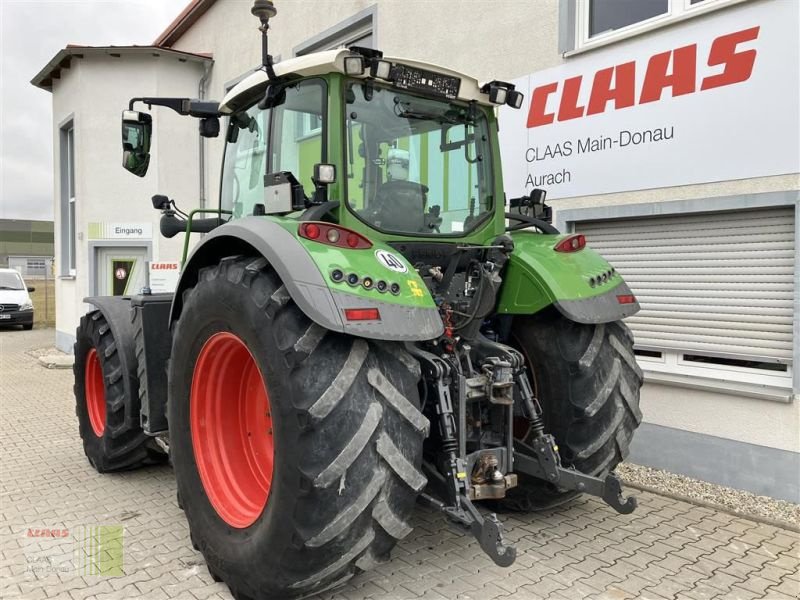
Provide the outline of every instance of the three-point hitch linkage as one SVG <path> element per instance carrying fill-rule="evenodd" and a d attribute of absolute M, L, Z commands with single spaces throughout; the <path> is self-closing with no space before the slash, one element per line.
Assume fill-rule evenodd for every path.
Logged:
<path fill-rule="evenodd" d="M 443 461 L 438 472 L 444 473 L 444 502 L 424 493 L 420 497 L 427 504 L 442 511 L 454 523 L 468 529 L 495 563 L 501 566 L 510 566 L 516 559 L 516 549 L 503 541 L 503 525 L 494 513 L 482 514 L 473 503 L 472 499 L 503 498 L 507 489 L 517 485 L 514 470 L 546 481 L 562 491 L 572 490 L 600 497 L 620 514 L 630 514 L 638 506 L 635 497 L 623 497 L 620 480 L 611 472 L 603 478 L 588 475 L 562 465 L 555 439 L 544 431 L 541 406 L 532 392 L 523 356 L 513 348 L 481 337 L 468 346 L 464 344 L 454 344 L 441 356 L 407 343 L 407 350 L 420 361 L 428 389 L 435 390 L 435 404 Z M 506 440 L 503 446 L 480 450 L 467 454 L 467 404 L 478 399 L 487 399 L 504 410 Z M 513 439 L 514 395 L 519 400 L 523 415 L 530 423 L 529 445 Z M 462 365 L 470 365 L 469 354 L 482 365 L 482 373 L 464 373 Z M 488 473 L 478 481 L 472 476 L 484 464 L 488 466 Z M 454 402 L 452 390 L 459 394 Z M 454 406 L 458 407 L 458 417 L 454 413 Z"/>

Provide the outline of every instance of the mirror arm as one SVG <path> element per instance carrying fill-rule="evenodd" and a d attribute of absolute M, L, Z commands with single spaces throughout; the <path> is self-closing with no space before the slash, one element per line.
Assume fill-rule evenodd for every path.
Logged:
<path fill-rule="evenodd" d="M 129 110 L 134 110 L 134 106 L 137 101 L 147 105 L 149 110 L 153 106 L 161 106 L 169 108 L 181 115 L 187 115 L 200 118 L 219 116 L 219 103 L 210 101 L 193 100 L 188 98 L 145 97 L 144 97 L 137 97 L 131 99 L 129 103 Z"/>

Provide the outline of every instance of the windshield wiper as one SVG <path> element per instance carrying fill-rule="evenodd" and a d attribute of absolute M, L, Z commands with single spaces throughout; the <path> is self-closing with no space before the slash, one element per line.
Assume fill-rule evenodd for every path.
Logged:
<path fill-rule="evenodd" d="M 402 118 L 422 120 L 430 120 L 441 123 L 460 124 L 463 122 L 453 117 L 449 117 L 444 114 L 427 113 L 420 111 L 406 110 L 400 109 L 395 111 L 396 116 Z"/>
<path fill-rule="evenodd" d="M 16 288 L 8 286 L 0 286 L 0 290 L 6 290 L 19 291 L 23 289 L 24 288 Z"/>

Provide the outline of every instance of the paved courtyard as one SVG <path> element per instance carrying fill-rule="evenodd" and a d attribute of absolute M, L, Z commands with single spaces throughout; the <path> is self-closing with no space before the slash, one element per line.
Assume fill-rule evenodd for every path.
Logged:
<path fill-rule="evenodd" d="M 450 528 L 440 515 L 422 507 L 417 509 L 414 532 L 395 549 L 392 560 L 351 580 L 345 588 L 317 597 L 327 599 L 567 599 L 588 598 L 624 600 L 628 598 L 677 599 L 797 599 L 800 595 L 800 534 L 652 494 L 640 492 L 637 512 L 622 517 L 596 499 L 586 498 L 566 508 L 537 515 L 504 517 L 509 539 L 516 544 L 520 556 L 510 569 L 497 568 L 481 551 L 472 538 Z M 101 477 L 88 465 L 78 438 L 70 370 L 45 370 L 25 351 L 53 345 L 53 330 L 0 331 L 0 598 L 63 598 L 68 600 L 128 598 L 231 599 L 226 587 L 211 580 L 201 555 L 192 549 L 184 516 L 176 504 L 174 479 L 169 466 Z M 122 535 L 121 560 L 114 576 L 94 574 L 84 560 L 87 534 L 99 525 Z"/>

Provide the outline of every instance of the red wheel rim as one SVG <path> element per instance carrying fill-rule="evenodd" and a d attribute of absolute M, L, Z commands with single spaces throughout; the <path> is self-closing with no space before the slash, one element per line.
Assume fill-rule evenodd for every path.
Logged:
<path fill-rule="evenodd" d="M 190 425 L 195 460 L 204 489 L 212 505 L 218 514 L 229 526 L 245 529 L 256 521 L 266 506 L 272 484 L 274 449 L 269 399 L 263 377 L 252 355 L 243 341 L 232 333 L 222 332 L 213 335 L 204 344 L 197 359 L 192 381 L 190 403 Z"/>
<path fill-rule="evenodd" d="M 85 376 L 85 393 L 87 410 L 91 426 L 94 432 L 97 437 L 102 437 L 105 428 L 106 418 L 106 405 L 104 381 L 102 370 L 96 349 L 92 348 L 89 352 L 86 359 Z"/>

